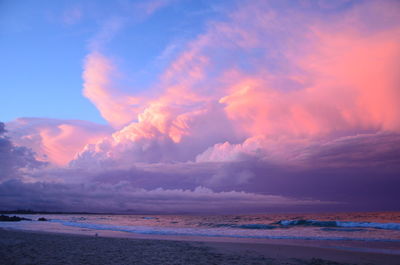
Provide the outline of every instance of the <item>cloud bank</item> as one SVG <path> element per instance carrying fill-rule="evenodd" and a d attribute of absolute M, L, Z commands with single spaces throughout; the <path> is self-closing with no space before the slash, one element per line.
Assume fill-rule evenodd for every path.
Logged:
<path fill-rule="evenodd" d="M 48 210 L 57 211 L 105 212 L 128 213 L 152 213 L 156 212 L 169 213 L 208 213 L 222 209 L 227 213 L 234 213 L 238 210 L 244 212 L 264 211 L 289 205 L 305 206 L 324 203 L 318 201 L 289 199 L 282 196 L 266 195 L 234 191 L 224 192 L 215 192 L 210 189 L 200 186 L 192 190 L 159 188 L 151 190 L 133 188 L 127 183 L 120 183 L 116 185 L 66 185 L 50 183 L 35 183 L 25 184 L 15 181 L 9 181 L 0 185 L 0 191 L 4 200 L 0 203 L 1 209 L 16 209 L 22 204 L 28 209 Z M 16 193 L 22 194 L 16 197 Z"/>
<path fill-rule="evenodd" d="M 400 4 L 396 1 L 344 1 L 336 2 L 290 1 L 249 1 L 245 4 L 236 3 L 226 8 L 223 19 L 210 21 L 204 31 L 188 42 L 160 76 L 156 76 L 154 86 L 139 94 L 120 89 L 118 65 L 99 48 L 109 42 L 119 27 L 113 27 L 105 42 L 94 37 L 96 45 L 90 45 L 83 72 L 83 94 L 95 104 L 101 114 L 113 128 L 79 121 L 57 121 L 45 119 L 20 119 L 7 124 L 12 139 L 16 144 L 32 148 L 41 158 L 63 168 L 47 169 L 32 177 L 36 183 L 6 181 L 0 186 L 9 205 L 16 207 L 29 198 L 16 202 L 11 198 L 19 190 L 34 194 L 43 194 L 50 206 L 33 199 L 31 207 L 62 209 L 106 211 L 191 211 L 219 211 L 226 206 L 229 211 L 265 211 L 274 205 L 287 209 L 306 204 L 321 207 L 321 201 L 336 202 L 337 209 L 390 209 L 399 209 L 391 202 L 398 197 L 390 187 L 398 183 L 400 148 L 400 81 L 398 71 L 400 66 Z M 158 1 L 148 7 L 149 15 L 169 1 Z M 358 189 L 362 181 L 368 182 L 368 189 Z M 70 198 L 74 196 L 78 199 L 76 205 Z"/>

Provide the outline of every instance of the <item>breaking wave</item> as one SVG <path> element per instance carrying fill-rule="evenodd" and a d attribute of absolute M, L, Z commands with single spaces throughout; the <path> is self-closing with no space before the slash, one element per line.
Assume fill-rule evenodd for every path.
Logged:
<path fill-rule="evenodd" d="M 326 236 L 299 236 L 277 235 L 265 235 L 254 233 L 253 234 L 243 233 L 243 229 L 232 229 L 231 227 L 207 228 L 185 228 L 181 227 L 177 228 L 165 227 L 137 226 L 129 226 L 115 225 L 75 222 L 53 219 L 51 222 L 59 223 L 63 225 L 88 229 L 114 231 L 134 233 L 138 234 L 157 235 L 187 236 L 216 237 L 248 238 L 261 239 L 290 239 L 313 240 L 335 240 L 358 241 L 370 241 L 393 242 L 400 242 L 400 240 L 394 239 L 372 238 L 354 238 L 335 236 L 330 237 Z"/>
<path fill-rule="evenodd" d="M 329 227 L 335 227 L 358 228 L 370 228 L 390 230 L 400 230 L 400 223 L 384 223 L 366 222 L 362 222 L 340 221 L 328 221 L 308 220 L 282 220 L 276 223 L 283 226 L 306 226 Z"/>

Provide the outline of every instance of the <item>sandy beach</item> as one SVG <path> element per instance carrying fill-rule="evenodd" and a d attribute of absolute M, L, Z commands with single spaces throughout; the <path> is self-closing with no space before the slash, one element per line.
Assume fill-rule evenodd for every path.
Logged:
<path fill-rule="evenodd" d="M 21 231 L 0 229 L 0 263 L 5 265 L 20 264 L 157 264 L 285 264 L 372 264 L 383 265 L 400 264 L 400 255 L 396 255 L 377 253 L 370 253 L 304 246 L 272 244 L 220 242 L 200 242 L 165 240 L 121 238 L 100 237 L 90 236 Z"/>

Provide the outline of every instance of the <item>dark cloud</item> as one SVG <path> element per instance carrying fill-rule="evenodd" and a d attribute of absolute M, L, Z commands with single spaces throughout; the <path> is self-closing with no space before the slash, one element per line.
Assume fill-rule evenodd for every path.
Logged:
<path fill-rule="evenodd" d="M 302 161 L 315 167 L 322 166 L 340 167 L 349 166 L 357 166 L 362 167 L 369 166 L 395 166 L 400 164 L 400 134 L 396 133 L 372 133 L 368 134 L 360 134 L 353 136 L 343 137 L 328 141 L 327 141 L 305 148 L 299 156 Z"/>
<path fill-rule="evenodd" d="M 287 151 L 292 159 L 283 164 L 267 158 L 262 152 L 260 157 L 241 155 L 238 161 L 159 163 L 138 163 L 130 166 L 113 163 L 104 164 L 100 167 L 43 168 L 39 170 L 32 170 L 44 164 L 36 160 L 33 152 L 24 146 L 15 146 L 5 134 L 4 124 L 0 123 L 1 134 L 0 141 L 0 156 L 1 180 L 0 189 L 1 199 L 0 208 L 7 209 L 30 208 L 36 210 L 122 212 L 251 212 L 312 210 L 316 211 L 337 210 L 399 210 L 398 202 L 400 198 L 397 189 L 400 185 L 400 135 L 392 133 L 366 134 L 316 142 L 309 146 L 297 147 Z M 35 179 L 37 183 L 24 183 L 23 177 Z"/>
<path fill-rule="evenodd" d="M 46 163 L 36 160 L 34 152 L 30 149 L 23 146 L 15 146 L 11 141 L 5 134 L 6 132 L 4 123 L 0 122 L 0 181 L 5 179 L 14 178 L 19 178 L 24 174 L 24 170 L 27 170 L 42 167 Z"/>
<path fill-rule="evenodd" d="M 4 134 L 6 132 L 5 128 L 5 124 L 1 122 L 0 123 L 0 135 Z"/>
<path fill-rule="evenodd" d="M 251 212 L 276 211 L 319 211 L 400 210 L 398 204 L 400 197 L 398 192 L 400 168 L 399 157 L 400 136 L 396 134 L 383 134 L 377 133 L 322 142 L 312 148 L 296 149 L 298 161 L 284 164 L 268 161 L 263 157 L 248 157 L 240 161 L 211 162 L 159 163 L 150 164 L 141 163 L 128 167 L 122 167 L 116 163 L 101 167 L 45 169 L 31 176 L 39 181 L 41 176 L 54 181 L 61 181 L 65 184 L 32 184 L 14 183 L 7 196 L 3 196 L 4 201 L 11 200 L 9 205 L 14 205 L 12 193 L 17 193 L 21 187 L 21 194 L 43 198 L 48 205 L 43 205 L 29 197 L 14 206 L 23 207 L 26 201 L 32 201 L 32 207 L 43 209 L 80 209 L 79 204 L 87 210 L 106 211 L 152 211 L 159 212 L 163 209 L 170 212 L 179 211 L 219 212 L 224 211 Z M 282 204 L 273 208 L 268 200 L 264 205 L 253 201 L 251 207 L 242 202 L 229 202 L 221 194 L 231 191 L 242 191 L 248 194 L 268 196 L 277 196 L 283 200 L 291 197 L 291 202 Z M 191 197 L 194 191 L 200 187 L 210 190 L 216 196 L 210 201 L 203 196 Z M 165 200 L 159 208 L 150 204 L 156 200 L 147 198 L 156 194 Z M 308 204 L 295 203 L 304 200 L 312 202 Z M 128 204 L 130 200 L 135 201 L 135 205 Z M 361 160 L 357 155 L 364 153 Z M 240 197 L 240 192 L 232 193 Z M 182 199 L 180 204 L 177 197 Z"/>
<path fill-rule="evenodd" d="M 52 211 L 76 211 L 134 213 L 208 213 L 216 212 L 223 213 L 250 212 L 258 212 L 296 205 L 306 207 L 317 204 L 323 204 L 323 202 L 308 200 L 301 200 L 275 195 L 264 195 L 252 193 L 234 191 L 216 192 L 208 188 L 200 186 L 193 189 L 169 189 L 159 188 L 149 190 L 135 187 L 126 182 L 121 182 L 114 185 L 99 184 L 95 183 L 77 184 L 53 183 L 38 182 L 34 183 L 24 183 L 17 180 L 10 180 L 0 184 L 0 192 L 2 199 L 0 203 L 0 209 L 30 209 Z"/>

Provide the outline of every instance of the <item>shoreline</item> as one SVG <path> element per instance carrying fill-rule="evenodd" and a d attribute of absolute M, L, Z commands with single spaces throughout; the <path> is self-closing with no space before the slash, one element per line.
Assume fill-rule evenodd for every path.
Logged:
<path fill-rule="evenodd" d="M 277 240 L 266 242 L 249 242 L 239 241 L 235 242 L 219 241 L 201 241 L 190 238 L 183 238 L 118 237 L 106 235 L 97 236 L 89 235 L 8 229 L 0 229 L 0 254 L 8 263 L 3 264 L 148 264 L 277 264 L 378 264 L 399 265 L 400 255 L 395 254 L 364 252 L 346 247 L 343 249 L 305 245 L 301 242 L 286 242 Z M 109 263 L 105 263 L 101 261 L 107 259 Z M 62 259 L 63 263 L 55 262 Z"/>
<path fill-rule="evenodd" d="M 61 226 L 57 223 L 47 222 L 28 222 L 22 221 L 13 223 L 11 226 L 0 226 L 0 229 L 31 232 L 70 235 L 74 235 L 93 236 L 97 234 L 102 237 L 115 238 L 141 239 L 158 240 L 165 240 L 195 242 L 215 242 L 228 243 L 259 244 L 298 246 L 303 246 L 330 249 L 334 249 L 361 252 L 400 255 L 400 242 L 357 240 L 343 240 L 337 239 L 327 240 L 323 239 L 319 240 L 296 238 L 280 238 L 276 239 L 272 238 L 234 237 L 228 236 L 212 236 L 190 235 L 149 234 L 110 230 L 100 230 L 89 228 L 82 228 L 70 226 Z M 41 226 L 37 226 L 39 223 Z M 20 227 L 15 225 L 21 225 Z"/>

